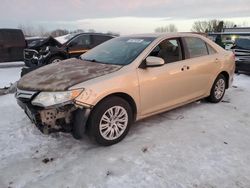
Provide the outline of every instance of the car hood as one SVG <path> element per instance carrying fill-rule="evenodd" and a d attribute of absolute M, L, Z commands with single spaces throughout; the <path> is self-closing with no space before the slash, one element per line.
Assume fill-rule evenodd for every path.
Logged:
<path fill-rule="evenodd" d="M 36 43 L 35 44 L 35 45 L 30 46 L 29 49 L 39 49 L 43 47 L 50 46 L 56 46 L 61 47 L 62 45 L 61 43 L 51 36 L 43 40 L 39 41 Z"/>
<path fill-rule="evenodd" d="M 24 76 L 19 80 L 17 85 L 18 89 L 32 91 L 64 91 L 73 86 L 82 82 L 95 78 L 114 72 L 120 69 L 123 66 L 104 64 L 98 63 L 80 60 L 80 59 L 73 58 L 66 60 L 60 62 L 48 65 L 40 68 L 29 73 Z"/>

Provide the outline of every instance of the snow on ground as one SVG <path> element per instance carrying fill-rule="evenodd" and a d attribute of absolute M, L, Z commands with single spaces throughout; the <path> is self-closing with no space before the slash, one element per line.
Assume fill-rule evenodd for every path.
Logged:
<path fill-rule="evenodd" d="M 37 129 L 28 119 L 24 113 L 18 106 L 12 94 L 0 96 L 0 183 L 0 187 L 30 188 L 37 187 L 41 188 L 54 187 L 109 187 L 120 188 L 137 187 L 180 188 L 250 188 L 250 151 L 249 147 L 250 139 L 250 77 L 246 75 L 240 75 L 235 78 L 234 87 L 228 90 L 222 103 L 216 104 L 211 104 L 203 101 L 190 104 L 172 111 L 157 115 L 134 124 L 126 138 L 121 142 L 110 147 L 101 147 L 93 143 L 87 138 L 81 141 L 74 140 L 69 134 L 54 134 L 47 136 L 40 133 Z M 43 162 L 44 158 L 48 160 Z"/>
<path fill-rule="evenodd" d="M 0 63 L 0 89 L 5 87 L 9 87 L 12 84 L 16 82 L 20 78 L 21 70 L 24 65 L 24 63 L 22 62 L 12 62 L 8 63 Z"/>

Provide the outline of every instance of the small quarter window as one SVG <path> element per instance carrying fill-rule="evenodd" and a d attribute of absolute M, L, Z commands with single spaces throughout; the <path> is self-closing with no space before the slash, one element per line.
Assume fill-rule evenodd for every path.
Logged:
<path fill-rule="evenodd" d="M 210 55 L 217 53 L 216 52 L 216 50 L 208 44 L 207 43 L 207 48 Z"/>

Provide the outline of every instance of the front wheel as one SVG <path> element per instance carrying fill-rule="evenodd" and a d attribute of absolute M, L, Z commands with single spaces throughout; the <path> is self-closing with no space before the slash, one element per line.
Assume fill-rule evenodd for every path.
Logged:
<path fill-rule="evenodd" d="M 89 124 L 88 125 L 90 136 L 94 138 L 96 142 L 100 144 L 101 145 L 106 146 L 118 143 L 119 142 L 126 136 L 128 132 L 133 119 L 133 115 L 132 110 L 128 102 L 123 99 L 119 97 L 114 96 L 105 99 L 98 104 L 94 109 L 91 114 L 90 118 L 88 122 Z"/>
<path fill-rule="evenodd" d="M 59 62 L 63 60 L 63 58 L 59 56 L 53 56 L 48 60 L 47 64 L 55 63 Z"/>
<path fill-rule="evenodd" d="M 210 95 L 208 98 L 208 101 L 213 103 L 217 103 L 221 101 L 225 93 L 226 87 L 226 79 L 224 75 L 220 74 L 216 79 L 211 90 Z"/>

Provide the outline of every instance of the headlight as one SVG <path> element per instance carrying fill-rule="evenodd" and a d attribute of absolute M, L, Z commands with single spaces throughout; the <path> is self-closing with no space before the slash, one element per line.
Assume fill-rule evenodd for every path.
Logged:
<path fill-rule="evenodd" d="M 76 89 L 78 90 L 74 90 L 62 92 L 42 92 L 38 94 L 32 102 L 33 105 L 44 107 L 47 107 L 55 105 L 69 102 L 73 100 L 78 96 L 80 95 L 83 90 L 84 89 Z"/>

